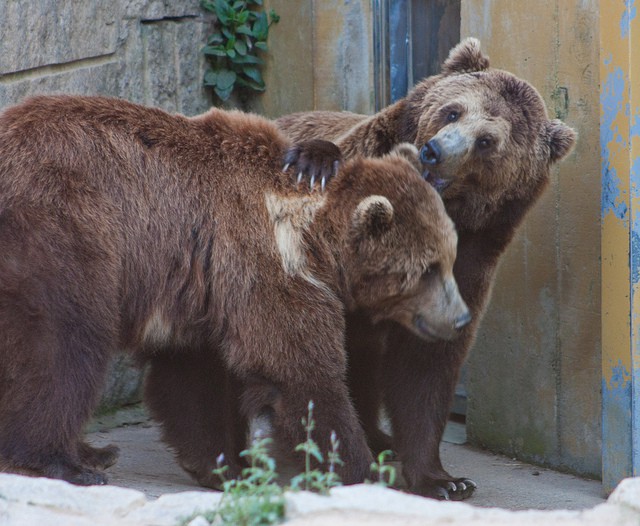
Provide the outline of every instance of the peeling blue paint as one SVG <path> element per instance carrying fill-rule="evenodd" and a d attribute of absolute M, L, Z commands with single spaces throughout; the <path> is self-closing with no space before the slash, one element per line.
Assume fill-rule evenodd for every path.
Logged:
<path fill-rule="evenodd" d="M 640 197 L 640 157 L 636 157 L 632 162 L 630 175 L 631 181 L 632 197 L 636 198 Z"/>
<path fill-rule="evenodd" d="M 621 68 L 616 67 L 607 77 L 601 91 L 600 102 L 603 114 L 600 130 L 600 136 L 602 167 L 602 185 L 601 212 L 603 220 L 608 213 L 612 213 L 619 219 L 625 221 L 627 217 L 627 205 L 621 200 L 620 181 L 615 169 L 611 165 L 610 143 L 615 140 L 617 142 L 624 141 L 617 128 L 614 128 L 614 122 L 619 113 L 623 110 L 623 103 L 625 91 L 625 77 Z"/>
<path fill-rule="evenodd" d="M 636 136 L 640 137 L 640 108 L 638 108 L 633 116 L 633 121 L 630 128 L 630 137 L 636 137 Z"/>
<path fill-rule="evenodd" d="M 621 34 L 622 38 L 627 38 L 629 33 L 630 22 L 635 18 L 636 14 L 635 0 L 625 0 L 625 8 L 622 16 L 620 22 Z"/>
<path fill-rule="evenodd" d="M 631 233 L 631 250 L 630 254 L 631 274 L 631 280 L 633 285 L 640 283 L 640 217 L 636 211 L 636 218 L 633 225 Z"/>
<path fill-rule="evenodd" d="M 626 392 L 631 379 L 631 374 L 629 370 L 625 367 L 621 360 L 618 360 L 618 365 L 611 367 L 611 379 L 609 383 L 608 388 L 611 392 L 622 391 Z"/>
<path fill-rule="evenodd" d="M 631 63 L 638 60 L 638 49 L 631 49 L 631 33 L 639 30 L 636 0 L 618 0 L 601 3 L 607 7 L 600 12 L 609 15 L 603 27 L 615 32 L 618 23 L 624 51 L 620 56 L 620 62 L 607 52 L 611 43 L 607 38 L 600 41 L 603 46 L 602 79 L 600 102 L 602 114 L 600 134 L 602 181 L 602 219 L 612 214 L 623 223 L 628 239 L 615 249 L 615 255 L 627 259 L 630 273 L 629 296 L 618 299 L 626 304 L 625 321 L 630 321 L 630 349 L 604 347 L 613 345 L 613 341 L 603 341 L 603 380 L 602 384 L 603 466 L 603 484 L 606 490 L 612 490 L 622 478 L 640 474 L 640 310 L 637 306 L 640 295 L 640 156 L 631 157 L 631 147 L 637 148 L 640 131 L 640 110 L 638 106 L 637 79 L 630 79 Z M 619 13 L 622 6 L 623 10 L 619 20 L 611 19 L 611 13 Z M 625 195 L 628 182 L 630 196 Z M 603 286 L 611 285 L 603 280 Z"/>

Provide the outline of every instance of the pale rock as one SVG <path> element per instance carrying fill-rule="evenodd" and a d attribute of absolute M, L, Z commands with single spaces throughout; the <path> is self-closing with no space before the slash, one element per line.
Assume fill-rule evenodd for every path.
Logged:
<path fill-rule="evenodd" d="M 75 486 L 64 481 L 42 478 L 27 477 L 13 474 L 0 473 L 0 501 L 4 500 L 7 504 L 18 503 L 60 511 L 67 513 L 123 517 L 134 509 L 144 506 L 147 502 L 145 495 L 139 491 L 112 486 L 91 486 L 85 487 Z"/>
<path fill-rule="evenodd" d="M 637 512 L 640 512 L 640 477 L 630 478 L 622 480 L 609 497 L 608 502 L 621 505 L 626 506 Z"/>
<path fill-rule="evenodd" d="M 187 526 L 210 526 L 210 524 L 203 516 L 199 516 L 190 521 Z"/>
<path fill-rule="evenodd" d="M 137 524 L 152 524 L 155 526 L 174 526 L 184 520 L 196 514 L 202 514 L 214 510 L 217 506 L 222 494 L 218 492 L 202 492 L 195 491 L 191 492 L 185 492 L 163 495 L 156 500 L 149 503 L 143 507 L 134 511 L 127 516 L 128 520 L 133 521 Z"/>

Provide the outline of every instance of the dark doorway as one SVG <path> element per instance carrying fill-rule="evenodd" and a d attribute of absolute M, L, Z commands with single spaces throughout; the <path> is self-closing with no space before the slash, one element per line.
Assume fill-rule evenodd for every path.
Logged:
<path fill-rule="evenodd" d="M 374 51 L 376 86 L 376 106 L 377 110 L 405 96 L 407 92 L 413 85 L 424 77 L 438 73 L 441 64 L 447 56 L 450 49 L 460 41 L 460 0 L 374 0 Z"/>
<path fill-rule="evenodd" d="M 425 77 L 438 73 L 449 52 L 460 41 L 460 0 L 374 0 L 374 43 L 376 111 L 404 97 L 411 87 Z M 463 367 L 452 410 L 454 414 L 465 415 L 467 397 L 465 388 L 466 368 Z"/>

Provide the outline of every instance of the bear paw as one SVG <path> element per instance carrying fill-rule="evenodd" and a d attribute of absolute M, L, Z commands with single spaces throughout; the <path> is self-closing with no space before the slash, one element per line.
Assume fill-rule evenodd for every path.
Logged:
<path fill-rule="evenodd" d="M 41 475 L 50 478 L 63 480 L 75 485 L 85 486 L 96 485 L 106 485 L 108 482 L 107 476 L 100 471 L 77 465 L 69 464 L 64 462 L 50 465 L 43 469 Z"/>
<path fill-rule="evenodd" d="M 342 156 L 339 148 L 331 142 L 323 140 L 310 140 L 297 143 L 288 149 L 284 158 L 284 172 L 292 171 L 296 175 L 296 184 L 300 184 L 304 181 L 308 180 L 309 189 L 312 191 L 317 182 L 323 192 L 329 180 L 337 175 Z"/>
<path fill-rule="evenodd" d="M 80 443 L 78 451 L 82 463 L 96 469 L 107 469 L 116 463 L 119 455 L 119 449 L 117 446 L 110 444 L 101 448 L 95 448 L 86 443 Z"/>
<path fill-rule="evenodd" d="M 464 477 L 452 480 L 429 480 L 410 488 L 411 492 L 422 496 L 442 500 L 460 501 L 469 498 L 474 492 L 477 487 L 476 483 L 470 479 Z"/>

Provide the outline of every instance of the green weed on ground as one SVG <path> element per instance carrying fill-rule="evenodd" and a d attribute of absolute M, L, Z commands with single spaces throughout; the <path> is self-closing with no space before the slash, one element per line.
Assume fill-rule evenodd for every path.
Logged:
<path fill-rule="evenodd" d="M 327 471 L 312 467 L 312 464 L 322 465 L 325 459 L 317 444 L 311 437 L 316 425 L 313 416 L 314 403 L 309 401 L 307 416 L 301 420 L 306 432 L 306 441 L 295 447 L 295 451 L 304 453 L 305 463 L 305 471 L 292 478 L 290 487 L 283 487 L 276 482 L 278 478 L 275 461 L 269 454 L 271 439 L 258 436 L 247 450 L 243 451 L 240 455 L 248 460 L 249 467 L 245 468 L 238 479 L 226 479 L 226 472 L 228 467 L 224 465 L 224 456 L 220 455 L 217 460 L 218 467 L 213 471 L 222 481 L 223 494 L 216 509 L 205 513 L 197 513 L 180 522 L 180 526 L 186 526 L 197 517 L 202 517 L 213 525 L 258 526 L 278 524 L 284 521 L 285 513 L 285 499 L 284 495 L 287 490 L 306 490 L 328 495 L 331 488 L 342 485 L 335 468 L 343 464 L 339 454 L 339 441 L 334 431 L 330 437 L 331 449 L 327 454 Z M 385 464 L 392 452 L 384 451 L 378 455 L 377 459 L 371 466 L 371 473 L 378 476 L 378 484 L 389 486 L 394 484 L 396 477 L 395 467 Z"/>

